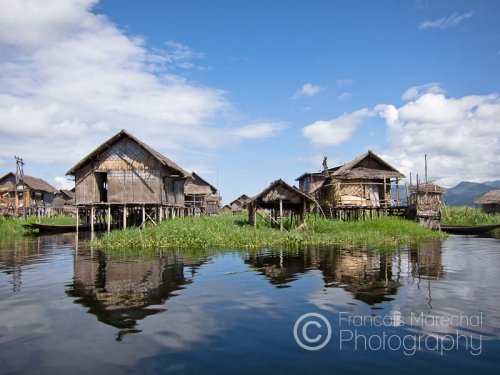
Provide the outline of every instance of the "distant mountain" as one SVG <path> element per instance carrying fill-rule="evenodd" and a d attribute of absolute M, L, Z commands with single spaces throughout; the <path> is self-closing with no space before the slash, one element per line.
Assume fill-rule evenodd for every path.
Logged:
<path fill-rule="evenodd" d="M 447 189 L 444 198 L 445 203 L 450 206 L 474 206 L 474 201 L 491 190 L 500 189 L 500 180 L 478 183 L 464 181 L 459 183 L 455 187 Z"/>

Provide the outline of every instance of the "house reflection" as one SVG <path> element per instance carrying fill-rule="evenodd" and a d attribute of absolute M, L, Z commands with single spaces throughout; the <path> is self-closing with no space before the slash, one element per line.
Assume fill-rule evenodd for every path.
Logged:
<path fill-rule="evenodd" d="M 267 277 L 270 283 L 278 287 L 288 287 L 303 274 L 310 270 L 318 270 L 322 272 L 326 289 L 340 287 L 352 294 L 353 298 L 372 306 L 387 301 L 393 300 L 400 287 L 408 283 L 412 283 L 415 278 L 441 278 L 445 276 L 442 263 L 442 251 L 440 242 L 413 245 L 409 247 L 402 246 L 391 251 L 372 251 L 348 246 L 325 249 L 309 249 L 303 252 L 292 253 L 288 252 L 272 253 L 267 252 L 257 253 L 246 258 L 245 262 Z"/>
<path fill-rule="evenodd" d="M 157 307 L 173 296 L 186 285 L 191 283 L 194 275 L 202 261 L 190 261 L 185 258 L 172 255 L 135 258 L 114 257 L 99 251 L 93 252 L 88 250 L 75 252 L 74 263 L 74 279 L 66 291 L 67 295 L 78 299 L 74 301 L 88 308 L 88 312 L 96 316 L 99 321 L 120 329 L 116 339 L 120 341 L 125 333 L 141 332 L 137 328 L 137 322 L 148 316 L 166 311 L 165 307 Z"/>

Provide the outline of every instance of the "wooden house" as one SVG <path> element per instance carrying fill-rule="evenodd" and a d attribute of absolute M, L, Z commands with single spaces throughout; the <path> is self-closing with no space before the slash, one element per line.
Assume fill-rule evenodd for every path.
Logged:
<path fill-rule="evenodd" d="M 230 205 L 232 213 L 235 215 L 243 213 L 245 211 L 246 213 L 246 204 L 249 199 L 251 199 L 245 194 L 243 194 L 231 202 Z"/>
<path fill-rule="evenodd" d="M 18 214 L 35 215 L 50 216 L 52 212 L 52 207 L 55 196 L 58 191 L 57 189 L 44 180 L 33 176 L 25 175 L 16 182 L 16 176 L 12 171 L 0 178 L 0 209 L 4 214 L 13 215 Z"/>
<path fill-rule="evenodd" d="M 61 215 L 62 214 L 74 214 L 75 197 L 75 193 L 73 190 L 69 190 L 61 189 L 55 195 L 53 204 L 53 208 L 57 214 Z"/>
<path fill-rule="evenodd" d="M 500 190 L 492 190 L 481 197 L 474 202 L 474 203 L 479 204 L 481 205 L 482 209 L 485 213 L 500 213 Z"/>
<path fill-rule="evenodd" d="M 192 211 L 192 214 L 205 214 L 207 215 L 218 214 L 220 207 L 220 197 L 216 195 L 217 189 L 193 171 L 184 188 L 185 202 L 186 207 Z"/>
<path fill-rule="evenodd" d="M 255 226 L 257 221 L 257 211 L 267 214 L 270 221 L 271 225 L 277 224 L 283 231 L 283 221 L 284 217 L 288 217 L 297 224 L 304 223 L 306 213 L 309 211 L 310 206 L 314 203 L 314 199 L 280 179 L 273 182 L 259 194 L 246 202 L 249 216 L 249 223 Z"/>
<path fill-rule="evenodd" d="M 219 210 L 219 214 L 231 214 L 232 210 L 231 212 L 231 207 L 230 205 L 226 205 L 224 206 Z"/>
<path fill-rule="evenodd" d="M 136 138 L 126 131 L 122 130 L 98 147 L 69 170 L 67 174 L 75 177 L 75 202 L 77 209 L 90 211 L 91 227 L 95 217 L 101 217 L 104 212 L 99 214 L 95 213 L 96 209 L 105 210 L 106 220 L 109 231 L 110 222 L 117 218 L 126 228 L 128 218 L 135 223 L 142 225 L 148 220 L 152 222 L 161 221 L 163 217 L 182 216 L 186 214 L 184 196 L 184 185 L 191 175 L 174 162 Z"/>
<path fill-rule="evenodd" d="M 329 172 L 321 188 L 320 197 L 321 203 L 335 208 L 342 207 L 385 207 L 399 205 L 398 197 L 391 197 L 391 188 L 393 184 L 398 185 L 399 179 L 406 177 L 388 163 L 371 151 L 368 151 L 340 167 L 336 168 L 333 172 Z"/>

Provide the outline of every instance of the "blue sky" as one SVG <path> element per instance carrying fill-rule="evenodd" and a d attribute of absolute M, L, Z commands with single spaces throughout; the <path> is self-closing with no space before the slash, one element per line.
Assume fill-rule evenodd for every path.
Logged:
<path fill-rule="evenodd" d="M 252 196 L 277 177 L 292 181 L 304 171 L 321 169 L 321 157 L 326 154 L 331 165 L 343 163 L 371 148 L 406 173 L 422 173 L 424 153 L 429 154 L 431 178 L 448 187 L 462 180 L 482 181 L 500 179 L 500 77 L 500 3 L 493 1 L 182 1 L 46 0 L 43 6 L 26 0 L 12 1 L 0 0 L 0 52 L 3 57 L 0 69 L 0 173 L 13 169 L 13 153 L 26 159 L 26 173 L 42 176 L 52 184 L 66 184 L 64 173 L 87 152 L 124 127 L 188 169 L 195 170 L 215 184 L 217 180 L 226 203 L 244 192 Z"/>

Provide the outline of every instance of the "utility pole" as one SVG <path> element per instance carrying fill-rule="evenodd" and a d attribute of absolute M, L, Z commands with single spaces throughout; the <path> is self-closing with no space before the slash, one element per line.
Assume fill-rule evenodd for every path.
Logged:
<path fill-rule="evenodd" d="M 18 204 L 19 206 L 18 193 L 19 187 L 21 187 L 22 194 L 23 208 L 23 216 L 26 217 L 26 205 L 24 179 L 24 173 L 23 169 L 24 163 L 23 159 L 17 156 L 13 156 L 16 162 L 15 187 L 15 199 L 14 216 L 18 216 Z"/>
<path fill-rule="evenodd" d="M 426 153 L 424 157 L 425 159 L 425 182 L 427 185 L 428 181 L 428 176 L 427 161 L 427 155 Z"/>

